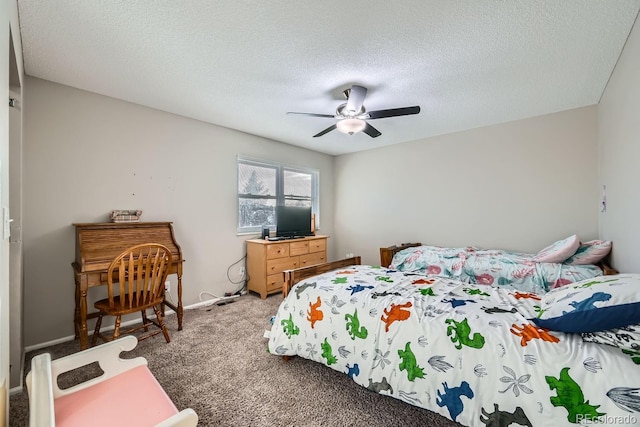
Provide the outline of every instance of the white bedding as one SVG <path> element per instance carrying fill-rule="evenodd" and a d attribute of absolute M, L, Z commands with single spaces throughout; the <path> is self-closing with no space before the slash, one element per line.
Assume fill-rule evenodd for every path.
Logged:
<path fill-rule="evenodd" d="M 295 355 L 319 362 L 348 375 L 357 383 L 372 390 L 436 412 L 467 426 L 499 426 L 516 425 L 549 426 L 574 425 L 587 421 L 623 425 L 640 425 L 640 368 L 630 356 L 611 346 L 583 342 L 580 335 L 544 330 L 530 321 L 539 311 L 540 296 L 506 287 L 497 288 L 430 276 L 408 274 L 373 266 L 354 266 L 306 279 L 294 287 L 278 309 L 268 342 L 269 351 L 275 355 Z"/>

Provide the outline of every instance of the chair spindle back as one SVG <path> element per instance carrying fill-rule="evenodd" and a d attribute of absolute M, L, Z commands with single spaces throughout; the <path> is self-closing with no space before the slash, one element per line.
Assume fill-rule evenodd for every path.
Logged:
<path fill-rule="evenodd" d="M 152 243 L 138 245 L 130 248 L 121 254 L 112 261 L 108 270 L 108 289 L 109 305 L 113 309 L 118 300 L 120 309 L 128 309 L 132 307 L 162 302 L 164 295 L 164 286 L 172 260 L 172 254 L 168 248 L 160 244 Z M 119 293 L 114 292 L 117 288 Z M 120 298 L 116 298 L 119 294 Z"/>

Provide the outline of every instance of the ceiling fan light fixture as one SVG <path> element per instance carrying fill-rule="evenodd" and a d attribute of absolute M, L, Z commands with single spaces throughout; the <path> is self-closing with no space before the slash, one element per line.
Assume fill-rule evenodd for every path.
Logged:
<path fill-rule="evenodd" d="M 352 135 L 352 134 L 360 132 L 364 130 L 366 126 L 366 122 L 364 120 L 355 118 L 346 118 L 337 122 L 336 126 L 339 131 L 346 134 Z"/>

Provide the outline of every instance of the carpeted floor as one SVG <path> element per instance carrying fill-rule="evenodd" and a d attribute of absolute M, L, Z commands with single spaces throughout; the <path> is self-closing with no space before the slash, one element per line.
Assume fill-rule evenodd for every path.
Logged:
<path fill-rule="evenodd" d="M 140 342 L 137 348 L 121 357 L 145 356 L 148 360 L 149 367 L 179 409 L 190 407 L 197 412 L 201 426 L 429 426 L 460 426 L 436 413 L 415 407 L 394 398 L 374 393 L 354 383 L 348 376 L 320 364 L 299 357 L 286 361 L 267 352 L 264 330 L 270 328 L 269 320 L 282 300 L 279 294 L 263 300 L 251 293 L 225 305 L 185 311 L 182 331 L 177 331 L 176 316 L 167 316 L 172 342 L 167 344 L 161 335 Z M 10 397 L 10 426 L 26 426 L 28 422 L 28 398 L 26 390 Z M 54 359 L 78 351 L 78 341 L 72 341 L 28 353 L 25 362 L 28 370 L 32 356 L 49 351 Z"/>

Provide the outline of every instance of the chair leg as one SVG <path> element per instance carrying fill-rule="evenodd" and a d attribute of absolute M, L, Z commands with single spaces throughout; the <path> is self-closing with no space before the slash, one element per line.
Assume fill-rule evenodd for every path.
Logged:
<path fill-rule="evenodd" d="M 170 341 L 170 338 L 168 332 L 168 331 L 164 323 L 163 317 L 161 312 L 155 305 L 153 308 L 157 318 L 158 323 L 161 329 L 167 343 L 171 342 Z"/>
<path fill-rule="evenodd" d="M 98 319 L 97 319 L 95 328 L 94 333 L 92 337 L 91 346 L 95 346 L 100 333 L 101 324 L 103 316 L 100 312 Z"/>
<path fill-rule="evenodd" d="M 117 316 L 116 316 L 114 328 L 113 338 L 114 340 L 118 338 L 119 338 L 120 334 L 121 318 L 121 316 L 119 315 Z"/>
<path fill-rule="evenodd" d="M 149 331 L 149 330 L 148 326 L 149 322 L 146 315 L 146 310 L 141 310 L 142 320 L 144 327 L 144 329 L 145 333 Z"/>

